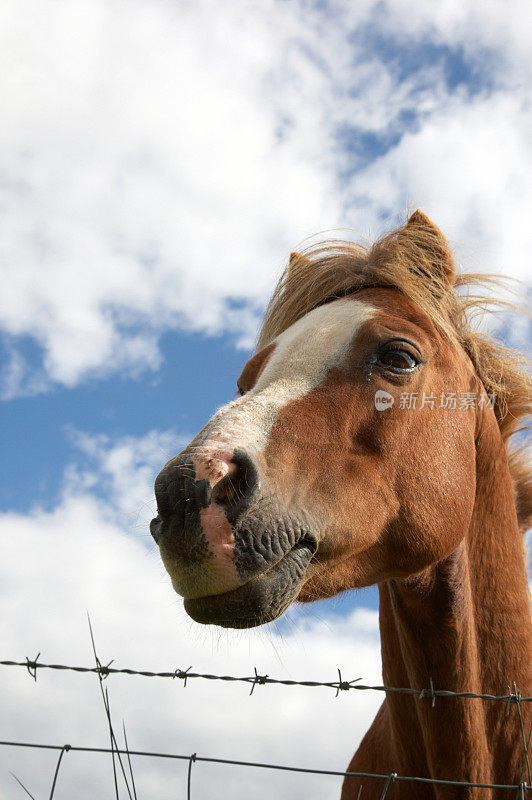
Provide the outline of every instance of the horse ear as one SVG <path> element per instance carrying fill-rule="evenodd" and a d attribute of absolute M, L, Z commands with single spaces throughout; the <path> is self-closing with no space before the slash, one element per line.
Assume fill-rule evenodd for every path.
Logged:
<path fill-rule="evenodd" d="M 310 266 L 311 260 L 306 256 L 298 252 L 294 251 L 290 253 L 289 264 L 289 271 L 295 268 L 296 264 L 302 265 Z"/>
<path fill-rule="evenodd" d="M 285 273 L 285 286 L 290 285 L 292 281 L 298 283 L 302 271 L 310 267 L 312 262 L 308 257 L 298 252 L 294 251 L 290 253 L 290 255 L 288 267 Z"/>
<path fill-rule="evenodd" d="M 430 266 L 438 280 L 453 284 L 455 276 L 455 269 L 453 257 L 448 243 L 440 229 L 418 208 L 409 218 L 406 225 L 406 231 L 416 240 L 416 244 L 426 253 Z"/>

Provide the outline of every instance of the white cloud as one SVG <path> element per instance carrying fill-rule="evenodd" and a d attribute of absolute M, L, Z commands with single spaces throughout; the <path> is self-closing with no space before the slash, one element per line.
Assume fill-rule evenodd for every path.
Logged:
<path fill-rule="evenodd" d="M 157 513 L 153 489 L 154 478 L 166 462 L 182 450 L 194 436 L 179 435 L 174 431 L 162 431 L 153 430 L 141 437 L 125 436 L 117 440 L 112 440 L 106 435 L 91 436 L 79 431 L 71 431 L 71 439 L 82 455 L 82 464 L 78 460 L 67 467 L 63 494 L 65 498 L 89 490 L 105 498 L 108 512 L 113 514 L 113 518 L 126 524 L 128 533 L 142 532 L 146 534 L 150 519 Z"/>
<path fill-rule="evenodd" d="M 233 326 L 225 301 L 228 295 L 261 302 L 294 232 L 298 238 L 337 218 L 328 174 L 318 153 L 328 151 L 316 120 L 311 140 L 281 132 L 274 87 L 268 85 L 269 59 L 276 46 L 285 49 L 294 30 L 295 16 L 272 6 L 279 29 L 269 23 L 266 8 L 247 19 L 245 2 L 214 16 L 210 4 L 124 3 L 74 1 L 69 7 L 31 2 L 31 9 L 12 4 L 6 12 L 3 53 L 9 78 L 4 88 L 4 122 L 0 136 L 0 165 L 4 198 L 4 296 L 2 324 L 9 333 L 34 335 L 44 347 L 47 370 L 52 378 L 70 386 L 93 370 L 157 366 L 154 332 L 179 323 L 210 332 Z M 127 325 L 144 324 L 148 331 L 132 335 Z"/>
<path fill-rule="evenodd" d="M 379 14 L 379 22 L 383 29 L 401 41 L 430 39 L 433 43 L 459 49 L 481 70 L 489 70 L 489 80 L 496 85 L 516 86 L 518 81 L 529 78 L 532 67 L 532 59 L 530 47 L 530 6 L 527 0 L 509 0 L 504 5 L 494 0 L 486 0 L 481 3 L 465 3 L 460 0 L 443 0 L 437 4 L 428 4 L 420 0 L 385 0 L 381 8 L 385 11 Z"/>
<path fill-rule="evenodd" d="M 131 374 L 160 368 L 159 334 L 176 326 L 207 333 L 232 332 L 249 344 L 257 318 L 289 249 L 314 231 L 350 224 L 361 232 L 380 231 L 379 208 L 396 216 L 413 200 L 430 207 L 439 222 L 475 259 L 522 275 L 524 253 L 529 251 L 530 177 L 530 120 L 525 79 L 532 63 L 522 20 L 527 4 L 511 3 L 513 14 L 494 2 L 475 6 L 445 1 L 436 8 L 401 1 L 321 4 L 240 1 L 220 7 L 207 0 L 197 2 L 72 0 L 69 4 L 33 1 L 4 5 L 0 52 L 3 122 L 0 132 L 0 194 L 2 198 L 3 298 L 0 326 L 12 336 L 31 336 L 42 346 L 47 379 L 71 386 L 88 377 L 120 370 Z M 474 66 L 482 82 L 495 85 L 495 94 L 472 95 L 463 88 L 448 89 L 442 54 L 400 79 L 397 59 L 386 60 L 385 46 L 371 48 L 360 34 L 378 31 L 405 48 L 417 42 L 447 46 Z M 9 396 L 34 392 L 44 384 L 13 363 Z M 396 144 L 372 166 L 368 150 L 357 146 L 366 132 Z M 345 173 L 355 173 L 347 193 L 342 190 Z M 244 300 L 245 309 L 233 310 L 227 299 Z"/>
<path fill-rule="evenodd" d="M 273 677 L 335 681 L 340 666 L 345 680 L 360 677 L 369 682 L 380 682 L 380 660 L 376 612 L 357 610 L 348 616 L 317 620 L 308 609 L 291 611 L 291 624 L 278 633 L 275 626 L 245 632 L 212 630 L 195 624 L 185 615 L 179 598 L 173 593 L 157 552 L 147 536 L 131 536 L 118 523 L 117 511 L 127 503 L 122 495 L 126 478 L 143 493 L 147 466 L 155 451 L 170 435 L 151 434 L 143 439 L 111 443 L 85 439 L 82 446 L 94 456 L 92 469 L 97 481 L 111 479 L 108 502 L 85 485 L 68 482 L 63 499 L 54 511 L 1 514 L 0 611 L 3 620 L 2 657 L 20 660 L 38 654 L 45 663 L 91 664 L 92 659 L 85 611 L 90 612 L 102 664 L 114 658 L 114 665 L 159 670 L 193 667 L 195 671 L 238 675 L 253 674 L 253 667 Z M 212 756 L 344 770 L 383 697 L 375 692 L 349 692 L 335 698 L 332 690 L 259 686 L 250 698 L 248 685 L 192 680 L 185 689 L 179 681 L 110 676 L 107 680 L 115 726 L 120 731 L 122 717 L 126 720 L 130 748 Z M 23 669 L 3 668 L 2 739 L 107 747 L 108 734 L 95 676 L 40 671 L 36 684 Z M 227 796 L 267 798 L 273 794 L 297 798 L 337 797 L 340 780 L 196 764 L 193 773 L 193 798 L 215 797 L 222 780 Z M 56 796 L 83 800 L 112 794 L 112 769 L 108 757 L 67 753 L 61 767 Z M 13 771 L 36 797 L 48 796 L 58 754 L 3 747 L 0 751 L 0 794 L 13 797 L 18 790 L 8 771 Z M 170 798 L 185 792 L 186 764 L 136 758 L 133 763 L 139 797 Z M 126 454 L 134 452 L 136 462 L 128 466 Z"/>
<path fill-rule="evenodd" d="M 417 130 L 404 135 L 398 144 L 353 178 L 347 204 L 356 208 L 366 201 L 368 216 L 391 215 L 411 203 L 422 206 L 439 224 L 456 247 L 461 261 L 472 271 L 488 270 L 526 280 L 530 273 L 528 254 L 532 248 L 532 231 L 528 222 L 532 209 L 532 148 L 532 116 L 521 100 L 503 93 L 497 93 L 488 97 L 483 96 L 466 104 L 458 102 L 448 106 L 443 113 L 436 113 Z"/>

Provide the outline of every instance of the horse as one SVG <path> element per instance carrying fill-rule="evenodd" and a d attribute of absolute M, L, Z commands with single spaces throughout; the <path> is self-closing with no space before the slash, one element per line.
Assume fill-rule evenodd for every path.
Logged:
<path fill-rule="evenodd" d="M 186 612 L 197 622 L 235 628 L 263 625 L 279 617 L 293 601 L 307 603 L 359 587 L 378 584 L 383 678 L 385 686 L 502 696 L 512 690 L 515 699 L 532 694 L 532 631 L 523 532 L 532 520 L 532 487 L 523 453 L 510 442 L 531 409 L 531 386 L 521 356 L 486 334 L 475 321 L 488 296 L 473 290 L 486 276 L 457 272 L 447 238 L 421 210 L 416 211 L 397 229 L 366 246 L 331 239 L 292 255 L 266 310 L 256 349 L 237 380 L 238 396 L 217 411 L 188 446 L 166 464 L 154 482 L 158 513 L 150 527 L 175 591 L 183 596 Z M 415 694 L 389 691 L 349 765 L 348 772 L 391 775 L 389 786 L 368 777 L 344 776 L 342 800 L 379 798 L 437 800 L 508 797 L 504 789 L 393 781 L 393 774 L 480 784 L 517 784 L 530 778 L 523 740 L 532 725 L 531 706 L 453 696 L 419 699 Z"/>

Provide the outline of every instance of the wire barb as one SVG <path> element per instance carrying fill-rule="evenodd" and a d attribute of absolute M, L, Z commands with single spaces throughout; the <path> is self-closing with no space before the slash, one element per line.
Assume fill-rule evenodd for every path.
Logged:
<path fill-rule="evenodd" d="M 512 703 L 519 705 L 523 698 L 522 699 L 521 693 L 517 690 L 515 682 L 514 684 L 514 692 L 509 685 L 508 688 L 508 693 L 506 707 L 506 716 L 508 716 L 510 712 L 510 707 Z"/>
<path fill-rule="evenodd" d="M 114 660 L 109 661 L 107 665 L 102 665 L 97 656 L 95 657 L 97 664 L 97 668 L 99 677 L 104 680 L 109 676 L 110 672 L 110 667 Z"/>
<path fill-rule="evenodd" d="M 27 656 L 25 665 L 29 674 L 33 678 L 36 683 L 37 679 L 38 660 L 41 654 L 40 651 L 32 661 Z"/>
<path fill-rule="evenodd" d="M 431 697 L 431 707 L 434 708 L 436 699 L 436 693 L 434 689 L 432 676 L 429 680 L 429 689 L 422 689 L 417 699 L 421 700 L 427 697 Z M 462 696 L 460 693 L 445 692 L 446 696 L 451 695 Z M 475 696 L 471 694 L 470 696 Z"/>
<path fill-rule="evenodd" d="M 189 676 L 189 673 L 193 666 L 189 666 L 186 670 L 176 669 L 173 674 L 171 678 L 178 678 L 184 680 L 183 687 L 184 689 L 187 684 L 187 680 Z"/>
<path fill-rule="evenodd" d="M 250 693 L 250 697 L 252 695 L 257 684 L 264 685 L 266 684 L 268 679 L 268 675 L 259 675 L 255 666 L 254 669 L 255 675 L 252 681 L 252 685 Z"/>
<path fill-rule="evenodd" d="M 331 684 L 333 688 L 336 688 L 336 692 L 335 697 L 338 697 L 340 691 L 348 691 L 353 688 L 360 688 L 355 686 L 356 683 L 362 679 L 360 678 L 354 679 L 351 681 L 343 681 L 340 668 L 337 668 L 338 674 L 338 681 Z"/>

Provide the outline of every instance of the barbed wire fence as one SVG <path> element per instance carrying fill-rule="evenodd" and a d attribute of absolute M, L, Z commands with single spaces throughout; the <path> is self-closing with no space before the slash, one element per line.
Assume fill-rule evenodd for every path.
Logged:
<path fill-rule="evenodd" d="M 431 679 L 428 687 L 419 688 L 362 684 L 360 678 L 345 681 L 339 668 L 337 679 L 327 681 L 280 679 L 259 673 L 255 667 L 253 675 L 241 676 L 193 672 L 192 668 L 157 671 L 113 667 L 114 660 L 103 665 L 98 656 L 90 620 L 89 627 L 95 662 L 95 666 L 75 666 L 63 664 L 49 664 L 39 661 L 40 653 L 33 659 L 26 657 L 24 661 L 0 660 L 0 667 L 24 668 L 36 682 L 39 670 L 64 671 L 97 675 L 109 731 L 110 747 L 93 747 L 71 744 L 54 744 L 11 741 L 0 741 L 0 746 L 55 751 L 59 753 L 50 789 L 49 800 L 53 799 L 65 754 L 70 752 L 111 754 L 115 800 L 120 800 L 120 782 L 124 784 L 129 800 L 139 800 L 131 758 L 142 757 L 187 761 L 187 800 L 192 799 L 192 768 L 194 763 L 206 763 L 326 776 L 361 778 L 378 781 L 383 785 L 380 800 L 385 800 L 388 791 L 394 783 L 426 784 L 467 789 L 506 790 L 509 796 L 523 799 L 532 797 L 532 779 L 529 752 L 532 736 L 532 728 L 526 733 L 521 709 L 522 703 L 532 703 L 532 697 L 522 696 L 515 684 L 505 694 L 495 695 L 463 691 L 459 692 L 435 688 Z M 438 698 L 455 698 L 505 704 L 505 715 L 509 716 L 512 706 L 516 707 L 524 753 L 519 782 L 514 784 L 479 783 L 449 779 L 440 779 L 402 775 L 395 773 L 386 774 L 306 768 L 287 765 L 203 756 L 196 753 L 180 754 L 129 749 L 126 729 L 123 723 L 124 746 L 119 746 L 113 724 L 108 689 L 103 682 L 111 675 L 122 675 L 183 681 L 184 689 L 190 680 L 198 680 L 246 683 L 250 686 L 250 697 L 258 686 L 273 685 L 332 689 L 337 697 L 342 693 L 350 691 L 369 691 L 416 696 L 420 702 L 430 702 L 434 708 Z M 31 800 L 36 800 L 17 775 L 10 773 Z"/>

